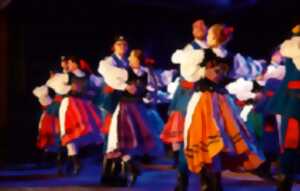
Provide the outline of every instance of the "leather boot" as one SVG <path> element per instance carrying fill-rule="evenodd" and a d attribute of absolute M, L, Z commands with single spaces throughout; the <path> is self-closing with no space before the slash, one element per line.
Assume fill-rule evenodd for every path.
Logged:
<path fill-rule="evenodd" d="M 126 162 L 125 163 L 125 169 L 124 173 L 126 174 L 127 180 L 127 185 L 130 187 L 134 186 L 134 183 L 135 185 L 137 179 L 140 174 L 140 170 L 137 163 L 132 160 L 134 159 L 132 159 Z"/>
<path fill-rule="evenodd" d="M 208 182 L 207 191 L 223 191 L 221 180 L 221 174 L 220 172 L 216 173 L 211 173 L 213 172 L 209 173 L 208 174 Z"/>
<path fill-rule="evenodd" d="M 291 191 L 293 186 L 294 181 L 293 178 L 292 178 L 288 176 L 284 175 L 281 179 L 278 180 L 277 191 Z"/>
<path fill-rule="evenodd" d="M 103 162 L 102 173 L 100 181 L 100 184 L 104 186 L 110 186 L 112 183 L 113 175 L 112 171 L 113 165 L 113 160 L 111 159 L 104 159 Z"/>
<path fill-rule="evenodd" d="M 187 173 L 183 172 L 178 172 L 177 179 L 177 183 L 174 191 L 187 191 L 188 189 L 189 180 L 188 177 Z"/>
<path fill-rule="evenodd" d="M 56 160 L 57 174 L 59 176 L 63 176 L 64 174 L 64 167 L 63 152 L 61 151 L 59 151 L 56 156 Z"/>

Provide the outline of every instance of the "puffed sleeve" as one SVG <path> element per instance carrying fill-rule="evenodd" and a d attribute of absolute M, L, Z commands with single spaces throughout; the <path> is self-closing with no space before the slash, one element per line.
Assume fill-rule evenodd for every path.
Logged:
<path fill-rule="evenodd" d="M 33 92 L 34 96 L 36 96 L 38 98 L 39 102 L 42 106 L 47 106 L 51 104 L 52 102 L 52 100 L 48 94 L 48 87 L 45 85 L 41 85 L 43 86 L 39 86 L 35 88 L 34 88 Z"/>
<path fill-rule="evenodd" d="M 180 64 L 180 72 L 181 76 L 185 78 L 185 80 L 192 82 L 195 82 L 204 77 L 205 73 L 205 68 L 200 66 L 204 59 L 204 51 L 202 50 L 176 50 L 171 59 L 173 64 Z"/>
<path fill-rule="evenodd" d="M 100 61 L 98 69 L 98 71 L 103 77 L 106 84 L 115 89 L 124 91 L 127 85 L 126 82 L 128 78 L 128 74 L 126 70 L 115 66 L 113 59 L 110 57 Z"/>
<path fill-rule="evenodd" d="M 264 60 L 257 60 L 253 59 L 250 57 L 245 57 L 239 53 L 238 53 L 234 56 L 233 61 L 233 63 L 230 75 L 230 77 L 237 79 L 239 78 L 254 79 L 258 76 L 262 74 L 266 66 L 266 61 Z"/>
<path fill-rule="evenodd" d="M 71 87 L 72 86 L 68 85 L 69 79 L 69 75 L 64 73 L 57 73 L 47 81 L 46 85 L 54 90 L 56 94 L 63 95 L 69 94 L 67 93 L 71 91 Z"/>
<path fill-rule="evenodd" d="M 255 97 L 255 93 L 252 92 L 254 85 L 252 81 L 243 79 L 244 78 L 240 78 L 235 81 L 230 83 L 226 86 L 226 88 L 230 94 L 234 95 L 236 96 L 238 100 L 244 101 L 249 99 L 253 99 Z"/>

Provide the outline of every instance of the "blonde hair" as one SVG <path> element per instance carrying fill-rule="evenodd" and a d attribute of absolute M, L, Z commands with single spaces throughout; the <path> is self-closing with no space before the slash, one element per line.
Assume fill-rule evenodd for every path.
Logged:
<path fill-rule="evenodd" d="M 135 57 L 139 60 L 141 64 L 144 62 L 144 55 L 142 50 L 140 49 L 134 49 L 131 51 Z"/>
<path fill-rule="evenodd" d="M 300 24 L 298 24 L 292 28 L 292 33 L 295 34 L 299 34 L 300 32 Z"/>
<path fill-rule="evenodd" d="M 231 37 L 234 30 L 233 27 L 228 27 L 223 24 L 215 24 L 211 26 L 209 30 L 212 32 L 215 38 L 217 43 L 220 44 L 222 44 L 228 41 Z"/>

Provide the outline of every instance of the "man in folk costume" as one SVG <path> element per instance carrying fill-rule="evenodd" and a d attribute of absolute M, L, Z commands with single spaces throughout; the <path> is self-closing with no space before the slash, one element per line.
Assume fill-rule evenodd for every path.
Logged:
<path fill-rule="evenodd" d="M 100 61 L 98 71 L 104 79 L 105 84 L 103 90 L 103 101 L 100 107 L 101 107 L 105 110 L 106 114 L 105 120 L 102 132 L 108 136 L 110 130 L 109 128 L 112 122 L 112 116 L 119 102 L 122 91 L 134 92 L 136 88 L 134 86 L 126 84 L 127 74 L 128 61 L 126 56 L 128 49 L 128 45 L 127 41 L 124 36 L 119 36 L 115 38 L 112 49 L 113 49 L 113 54 Z M 115 153 L 113 152 L 108 154 L 104 157 L 103 168 L 101 179 L 101 184 L 105 185 L 109 185 L 113 184 L 113 182 L 117 183 L 119 181 L 115 177 L 119 176 L 121 169 L 121 163 L 114 159 L 120 156 L 120 153 Z M 108 145 L 109 138 L 106 142 L 106 145 Z"/>
<path fill-rule="evenodd" d="M 174 162 L 173 166 L 177 168 L 177 166 L 179 163 L 179 155 L 181 146 L 183 142 L 183 138 L 184 116 L 185 118 L 187 104 L 190 98 L 193 93 L 193 81 L 189 79 L 195 74 L 189 72 L 189 66 L 185 65 L 180 65 L 180 73 L 181 77 L 179 83 L 169 107 L 169 116 L 167 121 L 160 136 L 163 142 L 167 144 L 171 144 L 174 157 Z M 185 50 L 195 50 L 208 48 L 205 41 L 207 28 L 203 20 L 198 20 L 193 23 L 192 28 L 192 32 L 194 40 L 185 47 Z"/>
<path fill-rule="evenodd" d="M 191 50 L 204 49 L 208 48 L 207 44 L 206 43 L 206 39 L 207 27 L 204 21 L 205 20 L 199 19 L 192 24 L 192 34 L 194 38 L 194 40 L 185 46 L 184 50 Z"/>
<path fill-rule="evenodd" d="M 281 132 L 283 144 L 282 145 L 283 152 L 281 155 L 281 169 L 283 176 L 279 177 L 277 189 L 279 191 L 291 191 L 295 180 L 295 176 L 299 169 L 300 147 L 300 117 L 299 113 L 300 95 L 300 51 L 299 47 L 300 43 L 300 25 L 296 25 L 292 30 L 293 36 L 289 39 L 283 42 L 280 48 L 281 55 L 285 57 L 284 63 L 286 68 L 286 73 L 284 78 L 278 90 L 275 94 L 270 101 L 267 106 L 271 113 L 276 114 L 280 114 L 282 117 Z"/>
<path fill-rule="evenodd" d="M 183 150 L 183 137 L 185 118 L 184 120 L 187 110 L 187 106 L 190 99 L 194 92 L 194 87 L 195 83 L 198 79 L 198 74 L 202 73 L 202 69 L 199 70 L 195 68 L 195 62 L 198 57 L 204 56 L 196 50 L 202 50 L 207 48 L 206 41 L 206 36 L 207 28 L 203 20 L 197 20 L 192 25 L 194 40 L 183 49 L 188 52 L 191 51 L 191 54 L 188 53 L 185 57 L 188 57 L 187 62 L 178 62 L 174 61 L 172 56 L 172 62 L 176 64 L 180 64 L 180 76 L 179 84 L 176 90 L 170 105 L 169 110 L 169 118 L 167 122 L 161 135 L 161 139 L 166 143 L 171 143 L 174 155 L 174 165 L 178 171 L 177 180 L 177 184 L 175 190 L 184 190 L 188 187 L 189 174 Z M 201 179 L 205 177 L 204 172 L 201 176 Z"/>
<path fill-rule="evenodd" d="M 107 78 L 104 80 L 104 84 L 101 91 L 102 91 L 102 97 L 101 102 L 99 106 L 103 112 L 104 119 L 103 126 L 101 130 L 101 131 L 104 135 L 108 135 L 109 128 L 111 121 L 112 114 L 114 111 L 116 107 L 119 100 L 120 92 L 120 90 L 124 87 L 120 87 L 118 83 L 118 80 L 115 81 L 113 73 L 108 66 L 107 68 L 106 66 L 110 65 L 105 63 L 111 63 L 112 66 L 125 67 L 129 66 L 128 65 L 128 61 L 126 57 L 128 46 L 126 39 L 122 36 L 117 36 L 114 40 L 114 42 L 112 48 L 113 53 L 112 55 L 107 57 L 99 62 L 98 72 L 103 78 Z M 103 66 L 101 66 L 101 63 L 104 63 Z"/>
<path fill-rule="evenodd" d="M 235 168 L 240 165 L 247 169 L 253 169 L 258 167 L 263 161 L 256 148 L 251 135 L 242 121 L 235 109 L 225 87 L 231 80 L 232 76 L 241 76 L 243 72 L 236 74 L 236 64 L 233 63 L 234 60 L 223 46 L 231 39 L 233 28 L 220 24 L 214 24 L 208 31 L 207 42 L 210 48 L 205 50 L 200 50 L 204 56 L 196 62 L 194 68 L 198 73 L 198 80 L 195 87 L 195 92 L 188 104 L 187 113 L 185 118 L 184 139 L 184 145 L 185 155 L 189 170 L 194 173 L 205 173 L 205 184 L 200 186 L 202 190 L 217 191 L 223 190 L 221 183 L 221 170 L 227 167 Z M 188 53 L 183 50 L 177 50 L 173 56 L 175 62 L 186 62 L 185 54 L 193 54 Z M 224 166 L 229 164 L 224 164 L 225 159 L 235 162 L 234 166 Z M 187 190 L 185 186 L 182 190 Z"/>
<path fill-rule="evenodd" d="M 43 112 L 40 118 L 39 125 L 39 132 L 37 142 L 37 146 L 39 149 L 43 149 L 46 153 L 53 152 L 57 153 L 56 161 L 58 170 L 58 174 L 63 174 L 62 163 L 62 152 L 60 140 L 60 132 L 59 119 L 58 117 L 59 113 L 59 109 L 61 101 L 66 93 L 67 88 L 63 88 L 59 87 L 59 84 L 55 83 L 49 83 L 50 79 L 56 75 L 54 73 L 50 73 L 50 78 L 45 85 L 37 87 L 33 90 L 33 94 L 38 98 L 40 103 L 43 108 Z M 61 59 L 61 67 L 64 73 L 68 72 L 67 65 L 67 59 L 63 56 Z M 55 96 L 53 98 L 50 94 L 51 90 L 55 92 Z"/>
<path fill-rule="evenodd" d="M 281 140 L 280 131 L 281 116 L 270 113 L 268 107 L 266 107 L 279 88 L 285 75 L 285 67 L 283 64 L 283 58 L 278 49 L 271 55 L 271 62 L 266 69 L 265 73 L 257 78 L 256 80 L 260 87 L 260 91 L 255 92 L 255 99 L 251 102 L 247 104 L 253 108 L 246 118 L 246 123 L 250 131 L 254 132 L 256 139 L 257 137 L 258 144 L 262 151 L 263 151 L 266 158 L 265 162 L 256 170 L 255 169 L 256 174 L 265 178 L 273 179 L 272 174 L 272 162 L 277 161 L 278 157 L 280 153 L 280 144 Z"/>
<path fill-rule="evenodd" d="M 85 61 L 74 56 L 68 58 L 68 66 L 69 72 L 56 77 L 62 78 L 62 82 L 69 87 L 69 91 L 62 101 L 59 111 L 59 113 L 61 144 L 67 148 L 69 160 L 71 164 L 71 170 L 72 174 L 76 175 L 80 172 L 79 150 L 80 148 L 90 144 L 99 144 L 103 143 L 100 131 L 102 127 L 101 114 L 97 107 L 92 102 L 93 97 L 96 95 L 95 90 L 99 84 L 92 72 L 89 66 Z"/>

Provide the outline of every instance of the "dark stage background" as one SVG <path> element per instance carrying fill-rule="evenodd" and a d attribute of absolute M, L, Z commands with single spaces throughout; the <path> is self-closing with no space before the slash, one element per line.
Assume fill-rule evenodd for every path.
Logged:
<path fill-rule="evenodd" d="M 289 35 L 290 28 L 295 24 L 300 22 L 300 13 L 297 1 L 251 0 L 183 0 L 154 0 L 150 1 L 144 0 L 112 0 L 107 2 L 99 0 L 20 0 L 13 0 L 8 6 L 0 11 L 1 45 L 1 97 L 0 162 L 17 162 L 35 160 L 38 152 L 35 147 L 40 109 L 39 104 L 32 94 L 32 90 L 35 86 L 43 84 L 47 80 L 49 70 L 57 66 L 61 55 L 73 54 L 84 57 L 91 63 L 93 68 L 97 68 L 99 60 L 110 53 L 110 46 L 115 35 L 122 34 L 128 37 L 131 48 L 137 47 L 144 49 L 147 55 L 157 59 L 157 67 L 168 68 L 172 67 L 169 57 L 176 48 L 181 48 L 188 42 L 192 40 L 191 33 L 191 24 L 195 19 L 202 18 L 210 25 L 219 22 L 224 22 L 235 27 L 235 33 L 233 41 L 229 45 L 230 49 L 258 58 L 268 59 L 271 52 L 280 42 Z"/>

